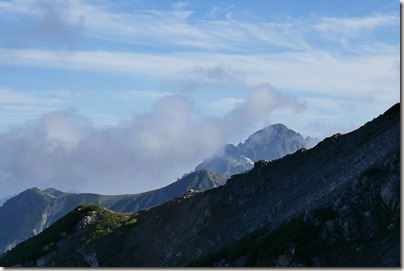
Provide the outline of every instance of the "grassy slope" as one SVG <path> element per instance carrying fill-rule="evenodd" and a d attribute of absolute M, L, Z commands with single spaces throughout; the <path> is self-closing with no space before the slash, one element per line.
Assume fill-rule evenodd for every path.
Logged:
<path fill-rule="evenodd" d="M 39 234 L 17 245 L 14 249 L 7 253 L 4 257 L 0 259 L 0 266 L 13 266 L 22 263 L 28 263 L 41 257 L 56 249 L 56 243 L 65 237 L 75 233 L 85 237 L 89 241 L 93 240 L 98 240 L 112 232 L 115 229 L 122 226 L 132 225 L 137 222 L 130 215 L 117 213 L 104 209 L 94 205 L 80 205 L 72 211 Z M 85 216 L 95 218 L 95 223 L 92 223 L 87 227 L 82 230 L 77 229 L 77 225 Z"/>

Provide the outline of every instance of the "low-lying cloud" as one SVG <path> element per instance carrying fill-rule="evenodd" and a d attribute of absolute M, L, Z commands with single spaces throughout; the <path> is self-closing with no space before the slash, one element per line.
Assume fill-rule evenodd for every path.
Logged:
<path fill-rule="evenodd" d="M 107 194 L 136 193 L 161 187 L 174 181 L 185 173 L 190 171 L 204 158 L 210 155 L 228 141 L 247 129 L 256 122 L 267 118 L 273 110 L 288 108 L 296 112 L 304 109 L 304 104 L 294 98 L 285 96 L 276 91 L 267 83 L 252 89 L 250 94 L 243 102 L 239 103 L 223 117 L 205 117 L 199 116 L 191 96 L 180 94 L 167 95 L 157 100 L 150 112 L 134 116 L 130 122 L 107 128 L 96 128 L 89 119 L 72 110 L 54 111 L 44 115 L 40 118 L 26 123 L 24 127 L 0 134 L 0 181 L 3 196 L 19 192 L 30 187 L 37 186 L 42 188 L 53 187 L 64 190 L 74 190 Z"/>

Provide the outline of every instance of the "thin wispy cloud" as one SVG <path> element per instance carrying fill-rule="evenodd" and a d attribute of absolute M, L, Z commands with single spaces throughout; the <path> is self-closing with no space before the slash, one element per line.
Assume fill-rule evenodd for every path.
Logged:
<path fill-rule="evenodd" d="M 332 33 L 337 33 L 355 37 L 363 35 L 363 30 L 370 31 L 377 28 L 390 26 L 396 24 L 399 19 L 399 15 L 380 14 L 364 17 L 321 17 L 304 20 L 288 18 L 284 21 L 275 20 L 269 21 L 248 21 L 244 16 L 238 16 L 236 11 L 229 15 L 213 19 L 191 19 L 194 13 L 190 8 L 189 2 L 177 2 L 173 4 L 173 10 L 136 10 L 129 13 L 114 12 L 101 5 L 93 5 L 85 2 L 69 0 L 56 2 L 50 1 L 19 0 L 2 3 L 0 7 L 9 13 L 24 14 L 32 17 L 40 28 L 36 31 L 37 35 L 55 39 L 68 38 L 71 33 L 79 33 L 90 38 L 104 39 L 112 41 L 139 44 L 150 44 L 156 41 L 160 44 L 186 46 L 197 49 L 212 49 L 221 50 L 225 49 L 238 50 L 251 50 L 251 45 L 280 47 L 299 51 L 310 50 L 310 42 L 305 38 L 305 33 L 311 29 L 318 31 L 318 38 L 326 38 Z M 234 7 L 230 5 L 225 7 L 214 6 L 208 14 L 212 15 L 221 12 L 227 12 Z"/>
<path fill-rule="evenodd" d="M 8 89 L 4 89 L 0 88 L 0 104 L 4 104 L 23 105 L 27 106 L 28 105 L 36 105 L 41 106 L 52 105 L 56 105 L 62 103 L 61 99 L 56 97 L 52 98 L 41 98 L 34 94 L 35 93 L 19 92 L 13 91 Z"/>
<path fill-rule="evenodd" d="M 172 4 L 175 9 L 182 9 L 190 5 L 190 2 L 188 1 L 178 1 L 180 2 L 176 2 Z"/>
<path fill-rule="evenodd" d="M 211 17 L 215 17 L 224 14 L 228 14 L 228 13 L 234 6 L 233 4 L 225 6 L 223 4 L 222 6 L 218 5 L 213 6 L 213 7 L 208 13 L 208 15 Z"/>
<path fill-rule="evenodd" d="M 399 83 L 398 78 L 399 56 L 394 54 L 372 55 L 349 57 L 336 57 L 326 53 L 288 53 L 268 55 L 217 54 L 213 55 L 202 53 L 185 53 L 166 55 L 154 55 L 116 52 L 88 51 L 78 51 L 73 54 L 64 55 L 56 51 L 0 49 L 0 57 L 4 63 L 16 65 L 31 65 L 35 66 L 77 70 L 94 70 L 148 76 L 157 80 L 165 78 L 160 75 L 181 74 L 185 77 L 178 77 L 178 81 L 185 80 L 197 83 L 203 82 L 207 83 L 214 78 L 205 77 L 213 67 L 224 67 L 228 70 L 226 75 L 224 69 L 220 70 L 227 78 L 220 78 L 220 80 L 227 80 L 240 74 L 245 75 L 240 79 L 235 79 L 237 83 L 244 82 L 249 85 L 254 85 L 269 81 L 279 89 L 299 89 L 315 93 L 338 93 L 342 95 L 351 94 L 358 96 L 369 91 L 376 91 L 378 87 L 376 82 L 383 81 L 386 87 L 391 90 L 397 88 Z M 396 98 L 399 92 L 390 92 L 391 98 Z M 220 76 L 213 72 L 210 76 Z M 169 62 L 172 65 L 164 65 Z"/>
<path fill-rule="evenodd" d="M 324 33 L 336 33 L 345 35 L 351 37 L 358 37 L 367 35 L 371 31 L 375 30 L 381 27 L 387 27 L 396 26 L 399 21 L 399 17 L 397 15 L 383 14 L 385 15 L 377 14 L 372 16 L 349 18 L 345 17 L 325 17 L 320 19 L 319 23 L 315 24 L 314 27 L 315 29 Z"/>

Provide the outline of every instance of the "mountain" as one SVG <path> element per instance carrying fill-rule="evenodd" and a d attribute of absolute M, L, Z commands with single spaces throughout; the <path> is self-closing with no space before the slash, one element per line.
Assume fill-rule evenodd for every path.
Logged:
<path fill-rule="evenodd" d="M 293 152 L 303 147 L 312 147 L 319 141 L 309 137 L 305 138 L 280 123 L 267 127 L 251 135 L 244 143 L 240 143 L 237 147 L 231 144 L 225 145 L 219 153 L 197 166 L 191 174 L 184 175 L 182 179 L 161 189 L 134 195 L 107 196 L 88 193 L 66 193 L 50 188 L 45 190 L 33 189 L 17 196 L 20 202 L 24 202 L 24 197 L 33 197 L 30 205 L 21 209 L 15 205 L 16 201 L 9 205 L 3 211 L 0 204 L 0 221 L 0 229 L 7 228 L 0 233 L 0 252 L 6 251 L 22 241 L 40 232 L 74 208 L 81 204 L 95 204 L 118 212 L 131 212 L 157 205 L 179 196 L 191 189 L 196 190 L 204 190 L 223 185 L 230 175 L 250 170 L 257 159 L 268 159 L 272 160 Z M 27 213 L 27 219 L 17 218 L 3 220 L 2 214 L 6 215 L 11 209 L 11 213 L 17 210 L 22 213 Z M 220 174 L 208 173 L 207 170 L 211 172 L 217 172 Z M 21 226 L 8 227 L 13 224 Z"/>
<path fill-rule="evenodd" d="M 224 174 L 231 174 L 229 175 L 240 173 L 249 170 L 253 167 L 254 162 L 249 158 L 244 155 L 239 153 L 239 151 L 237 147 L 231 144 L 227 144 L 217 153 L 213 156 L 207 159 L 203 159 L 205 160 L 194 169 L 197 170 L 201 170 L 203 169 Z"/>
<path fill-rule="evenodd" d="M 254 162 L 261 160 L 274 160 L 296 151 L 302 148 L 310 148 L 314 146 L 318 143 L 318 140 L 310 137 L 303 138 L 301 135 L 288 128 L 282 124 L 275 124 L 258 131 L 252 135 L 243 143 L 239 143 L 237 147 L 231 144 L 226 145 L 210 158 L 206 159 L 194 169 L 199 170 L 205 169 L 213 172 L 217 172 L 225 174 L 234 174 L 249 170 L 253 167 Z"/>
<path fill-rule="evenodd" d="M 202 170 L 194 172 L 171 184 L 163 188 L 139 194 L 115 195 L 102 195 L 86 193 L 67 193 L 51 188 L 43 190 L 36 188 L 29 189 L 10 199 L 0 208 L 0 253 L 10 249 L 20 242 L 39 233 L 60 218 L 81 204 L 95 204 L 115 211 L 126 212 L 132 212 L 158 205 L 183 194 L 190 190 L 202 190 L 217 187 L 224 184 L 229 176 L 227 176 Z"/>
<path fill-rule="evenodd" d="M 10 199 L 16 195 L 10 195 L 12 196 L 8 196 L 4 198 L 0 199 L 0 207 L 9 199 Z"/>
<path fill-rule="evenodd" d="M 304 138 L 299 134 L 289 129 L 284 124 L 276 124 L 267 127 L 251 135 L 245 142 L 238 145 L 238 148 L 242 154 L 248 157 L 254 161 L 263 160 L 274 160 L 296 151 L 302 148 L 311 148 L 319 141 L 310 137 Z"/>
<path fill-rule="evenodd" d="M 18 245 L 0 258 L 0 266 L 7 266 L 206 266 L 316 266 L 331 267 L 400 266 L 400 105 L 397 104 L 380 116 L 356 130 L 343 135 L 337 134 L 327 138 L 309 150 L 302 149 L 271 162 L 262 160 L 255 163 L 252 170 L 232 176 L 224 186 L 204 191 L 191 191 L 182 196 L 152 208 L 128 214 L 120 214 L 95 206 L 79 206 L 41 233 Z"/>

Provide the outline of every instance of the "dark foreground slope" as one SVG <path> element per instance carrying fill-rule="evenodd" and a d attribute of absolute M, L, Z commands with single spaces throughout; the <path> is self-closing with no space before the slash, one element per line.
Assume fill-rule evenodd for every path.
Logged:
<path fill-rule="evenodd" d="M 20 242 L 25 240 L 37 234 L 76 207 L 81 204 L 95 204 L 119 212 L 132 212 L 158 205 L 181 195 L 182 195 L 191 189 L 196 190 L 202 190 L 217 187 L 224 184 L 229 176 L 227 176 L 202 170 L 190 174 L 167 186 L 156 190 L 138 194 L 114 195 L 103 195 L 87 193 L 66 193 L 50 188 L 43 190 L 36 188 L 29 189 L 10 199 L 0 208 L 0 253 L 10 249 Z"/>
<path fill-rule="evenodd" d="M 0 261 L 0 265 L 49 266 L 181 266 L 185 265 L 286 266 L 398 266 L 400 262 L 399 188 L 400 184 L 400 104 L 353 132 L 343 135 L 335 135 L 326 139 L 310 150 L 302 150 L 271 162 L 262 161 L 255 163 L 254 168 L 247 173 L 232 176 L 225 186 L 202 192 L 192 192 L 156 207 L 135 213 L 111 226 L 105 226 L 106 219 L 98 219 L 105 210 L 99 209 L 81 217 L 71 231 L 66 231 L 64 237 L 50 238 L 50 232 L 61 232 L 52 227 L 8 252 Z M 29 242 L 34 243 L 36 249 L 44 252 L 37 255 L 27 255 L 23 248 Z M 111 242 L 106 250 L 105 241 Z M 100 231 L 104 238 L 98 238 Z"/>

